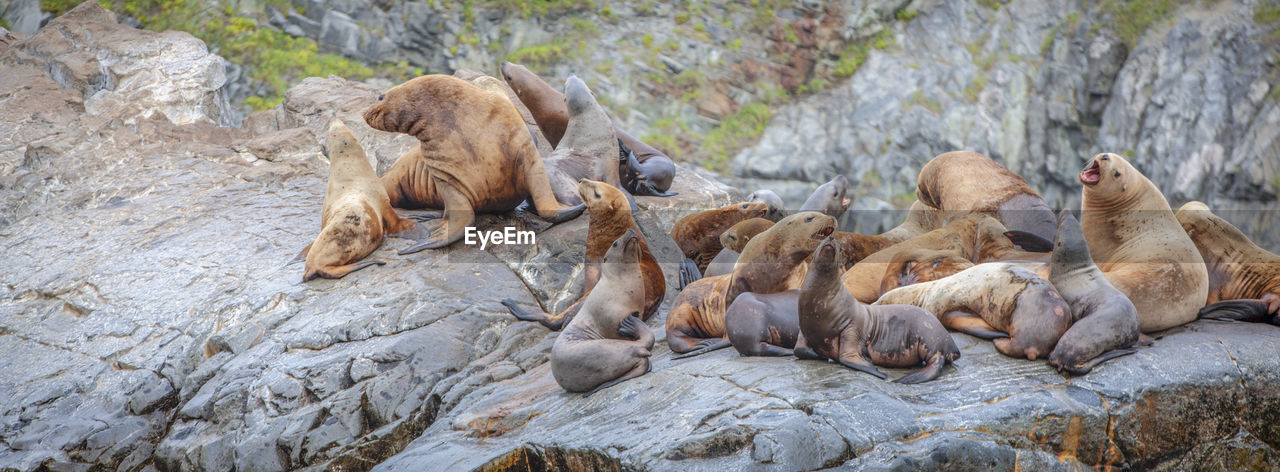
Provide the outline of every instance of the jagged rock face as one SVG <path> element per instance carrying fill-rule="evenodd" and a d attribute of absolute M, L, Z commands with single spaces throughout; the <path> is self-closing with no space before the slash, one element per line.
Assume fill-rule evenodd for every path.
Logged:
<path fill-rule="evenodd" d="M 1265 247 L 1278 248 L 1276 177 L 1280 172 L 1280 103 L 1269 97 L 1278 50 L 1267 37 L 1272 26 L 1253 23 L 1254 1 L 1183 5 L 1174 19 L 1152 25 L 1131 52 L 1107 25 L 1098 8 L 1083 8 L 1079 2 L 1014 2 L 994 11 L 971 2 L 938 2 L 920 5 L 918 18 L 892 26 L 899 46 L 876 52 L 847 83 L 779 110 L 757 145 L 741 152 L 732 162 L 732 173 L 750 187 L 777 187 L 788 202 L 802 202 L 806 190 L 840 172 L 853 179 L 854 210 L 883 210 L 888 202 L 907 203 L 920 167 L 935 155 L 958 149 L 981 151 L 1023 176 L 1055 206 L 1079 208 L 1081 186 L 1075 178 L 1085 160 L 1102 151 L 1122 153 L 1162 189 L 1174 208 L 1194 198 L 1233 215 L 1228 218 Z M 849 226 L 871 234 L 897 223 L 872 211 Z"/>

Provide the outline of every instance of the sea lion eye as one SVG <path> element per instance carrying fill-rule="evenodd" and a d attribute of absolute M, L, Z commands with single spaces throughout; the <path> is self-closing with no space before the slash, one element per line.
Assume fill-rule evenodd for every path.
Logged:
<path fill-rule="evenodd" d="M 805 220 L 805 222 L 810 222 L 815 218 L 813 217 L 807 217 Z"/>
<path fill-rule="evenodd" d="M 1115 171 L 1114 173 L 1114 177 L 1118 177 L 1117 178 L 1121 176 L 1121 173 L 1119 171 Z"/>
<path fill-rule="evenodd" d="M 1102 156 L 1100 160 L 1105 161 L 1109 161 L 1109 156 Z"/>
<path fill-rule="evenodd" d="M 742 209 L 746 209 L 748 208 L 748 204 L 742 204 L 741 207 Z"/>
<path fill-rule="evenodd" d="M 378 101 L 382 101 L 385 97 L 385 94 L 380 94 L 378 97 Z"/>
<path fill-rule="evenodd" d="M 597 190 L 595 193 L 595 197 L 597 198 L 601 198 L 601 196 Z"/>

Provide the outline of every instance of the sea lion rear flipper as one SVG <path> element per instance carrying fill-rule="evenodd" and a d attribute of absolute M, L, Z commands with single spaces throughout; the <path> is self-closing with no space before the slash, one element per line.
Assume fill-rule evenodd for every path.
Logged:
<path fill-rule="evenodd" d="M 426 249 L 445 247 L 462 238 L 465 228 L 472 225 L 475 220 L 475 212 L 469 199 L 452 184 L 445 180 L 435 177 L 435 186 L 444 204 L 445 211 L 442 217 L 434 226 L 429 229 L 429 236 L 425 239 L 419 239 L 419 243 L 403 250 L 397 254 L 406 255 Z"/>
<path fill-rule="evenodd" d="M 945 327 L 984 339 L 1006 338 L 1010 335 L 999 331 L 992 327 L 984 320 L 976 315 L 970 313 L 959 311 L 953 311 L 942 314 L 939 318 Z"/>
<path fill-rule="evenodd" d="M 560 315 L 554 315 L 544 312 L 534 312 L 528 311 L 520 307 L 515 300 L 509 299 L 504 299 L 500 303 L 507 308 L 512 315 L 521 320 L 538 322 L 552 331 L 560 331 L 567 323 L 575 315 L 582 305 L 581 299 L 563 311 Z"/>
<path fill-rule="evenodd" d="M 777 357 L 794 355 L 794 350 L 771 344 L 761 341 L 755 346 L 755 350 L 750 354 L 756 356 L 762 356 Z"/>
<path fill-rule="evenodd" d="M 871 364 L 864 361 L 856 362 L 845 360 L 838 360 L 840 364 L 855 370 L 865 372 L 875 376 L 883 380 L 887 378 L 885 374 L 881 372 Z"/>
<path fill-rule="evenodd" d="M 1073 375 L 1083 375 L 1088 373 L 1099 364 L 1109 360 L 1131 354 L 1137 351 L 1126 349 L 1117 349 L 1115 350 L 1107 351 L 1077 367 L 1071 368 L 1064 368 L 1062 369 Z"/>
<path fill-rule="evenodd" d="M 676 356 L 671 359 L 675 360 L 682 359 L 699 355 L 731 346 L 731 342 L 726 338 L 722 338 L 712 343 L 707 343 L 706 341 L 698 343 L 701 347 L 695 350 Z"/>
<path fill-rule="evenodd" d="M 1045 253 L 1053 251 L 1053 243 L 1049 240 L 1041 236 L 1028 232 L 1016 230 L 1009 230 L 1003 234 L 1014 244 L 1024 251 Z"/>
<path fill-rule="evenodd" d="M 443 216 L 439 214 L 429 213 L 425 213 L 423 214 L 415 214 L 404 217 L 406 219 L 417 221 L 421 222 L 430 220 L 439 219 Z"/>
<path fill-rule="evenodd" d="M 294 258 L 289 261 L 286 265 L 292 264 L 297 262 L 305 260 L 306 257 L 314 242 L 309 244 L 300 251 Z"/>
<path fill-rule="evenodd" d="M 1248 321 L 1252 322 L 1267 321 L 1270 317 L 1267 304 L 1260 300 L 1248 299 L 1239 299 L 1222 301 L 1207 305 L 1199 310 L 1198 317 L 1204 319 L 1212 319 L 1226 321 Z"/>
<path fill-rule="evenodd" d="M 645 374 L 650 371 L 650 363 L 646 358 L 642 363 L 620 377 L 616 379 L 605 382 L 584 394 L 582 398 L 586 398 L 597 392 L 622 382 Z"/>
<path fill-rule="evenodd" d="M 947 362 L 945 355 L 940 352 L 935 352 L 927 361 L 924 367 L 912 373 L 894 380 L 895 383 L 912 384 L 930 381 L 940 376 Z"/>
<path fill-rule="evenodd" d="M 341 278 L 348 274 L 373 265 L 385 265 L 386 261 L 374 260 L 366 260 L 355 263 L 338 266 L 323 267 L 303 275 L 303 283 L 319 277 L 334 279 Z"/>
<path fill-rule="evenodd" d="M 679 290 L 683 290 L 688 285 L 702 278 L 702 274 L 698 267 L 696 262 L 686 257 L 682 262 L 679 271 Z"/>
<path fill-rule="evenodd" d="M 586 204 L 580 204 L 566 208 L 549 216 L 542 216 L 544 220 L 554 224 L 571 220 L 582 214 L 586 207 Z"/>

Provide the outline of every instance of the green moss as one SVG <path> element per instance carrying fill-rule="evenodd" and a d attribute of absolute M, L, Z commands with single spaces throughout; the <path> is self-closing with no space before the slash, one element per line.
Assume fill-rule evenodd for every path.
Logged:
<path fill-rule="evenodd" d="M 871 47 L 878 49 L 884 49 L 891 45 L 894 37 L 892 32 L 888 30 L 883 30 L 867 39 L 848 43 L 836 61 L 836 65 L 833 72 L 838 77 L 848 77 L 854 74 L 868 58 Z"/>
<path fill-rule="evenodd" d="M 1135 46 L 1149 27 L 1157 22 L 1171 17 L 1178 4 L 1173 0 L 1104 0 L 1101 4 L 1102 11 L 1110 14 L 1111 23 L 1120 39 L 1131 49 Z"/>
<path fill-rule="evenodd" d="M 700 23 L 693 25 L 693 29 L 698 32 L 704 32 L 706 28 L 704 24 Z"/>
<path fill-rule="evenodd" d="M 739 111 L 724 118 L 718 127 L 708 132 L 702 143 L 702 150 L 708 158 L 706 165 L 715 170 L 725 170 L 731 153 L 741 149 L 748 145 L 749 141 L 763 133 L 764 128 L 772 117 L 772 112 L 768 106 L 760 103 L 753 103 L 742 107 Z"/>
<path fill-rule="evenodd" d="M 671 153 L 679 149 L 675 138 L 673 135 L 665 133 L 646 133 L 641 139 L 646 143 L 660 150 Z"/>
<path fill-rule="evenodd" d="M 894 43 L 894 36 L 893 32 L 887 29 L 882 30 L 872 37 L 871 41 L 874 48 L 880 50 L 884 50 Z"/>
<path fill-rule="evenodd" d="M 664 49 L 671 51 L 677 51 L 679 48 L 679 42 L 673 38 L 669 38 L 664 44 Z"/>
<path fill-rule="evenodd" d="M 964 89 L 963 96 L 968 102 L 976 102 L 982 90 L 986 88 L 987 79 L 986 74 L 980 72 L 978 76 Z"/>
<path fill-rule="evenodd" d="M 82 2 L 74 0 L 40 0 L 40 6 L 41 10 L 51 13 L 56 17 L 77 6 Z M 106 2 L 98 2 L 105 8 L 109 8 Z"/>
<path fill-rule="evenodd" d="M 789 24 L 784 25 L 784 29 L 786 41 L 790 43 L 794 43 L 798 42 L 798 38 L 793 27 Z"/>
<path fill-rule="evenodd" d="M 736 52 L 741 50 L 742 46 L 742 39 L 735 39 L 728 44 L 728 48 L 732 51 Z"/>
<path fill-rule="evenodd" d="M 651 48 L 655 39 L 651 33 L 647 33 L 642 36 L 642 43 L 645 48 Z"/>
<path fill-rule="evenodd" d="M 4 18 L 0 18 L 0 28 L 9 29 L 11 29 L 10 23 Z"/>
<path fill-rule="evenodd" d="M 1052 29 L 1045 37 L 1040 44 L 1040 52 L 1041 56 L 1045 56 L 1049 51 L 1053 44 L 1063 25 L 1059 24 Z"/>
<path fill-rule="evenodd" d="M 521 64 L 534 69 L 543 69 L 553 64 L 566 60 L 572 53 L 581 49 L 577 46 L 583 44 L 568 38 L 561 37 L 547 43 L 539 44 L 522 48 L 508 55 L 504 60 Z"/>
<path fill-rule="evenodd" d="M 1255 8 L 1253 18 L 1256 23 L 1265 27 L 1269 27 L 1273 28 L 1268 38 L 1274 42 L 1280 42 L 1280 25 L 1280 6 L 1259 5 Z"/>
<path fill-rule="evenodd" d="M 925 97 L 923 91 L 917 91 L 912 96 L 908 103 L 912 105 L 920 106 L 936 114 L 941 112 L 941 107 L 939 103 L 932 99 Z"/>
<path fill-rule="evenodd" d="M 876 171 L 870 170 L 863 175 L 861 180 L 866 184 L 874 187 L 878 187 L 882 184 L 882 180 Z"/>
<path fill-rule="evenodd" d="M 688 22 L 690 18 L 690 14 L 686 12 L 677 13 L 674 17 L 675 23 L 682 25 Z"/>
<path fill-rule="evenodd" d="M 900 21 L 907 22 L 914 18 L 918 15 L 918 11 L 914 10 L 909 10 L 905 9 L 898 10 L 895 14 L 896 19 Z"/>
<path fill-rule="evenodd" d="M 998 11 L 1002 7 L 1006 0 L 977 0 L 978 4 L 987 8 Z"/>

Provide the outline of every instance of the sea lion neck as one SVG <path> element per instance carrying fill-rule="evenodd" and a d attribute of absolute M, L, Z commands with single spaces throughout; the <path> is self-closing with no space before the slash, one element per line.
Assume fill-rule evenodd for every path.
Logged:
<path fill-rule="evenodd" d="M 1064 210 L 1065 215 L 1060 218 L 1059 225 L 1054 240 L 1054 249 L 1050 258 L 1050 276 L 1051 280 L 1057 275 L 1076 269 L 1093 265 L 1093 261 L 1090 255 L 1088 246 L 1079 223 L 1068 211 Z"/>

